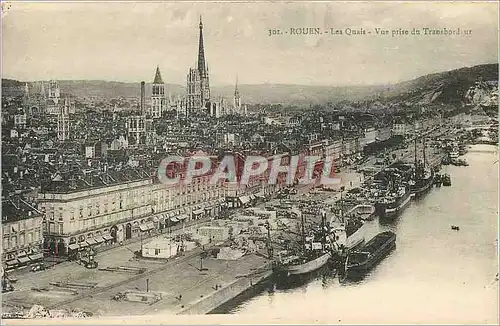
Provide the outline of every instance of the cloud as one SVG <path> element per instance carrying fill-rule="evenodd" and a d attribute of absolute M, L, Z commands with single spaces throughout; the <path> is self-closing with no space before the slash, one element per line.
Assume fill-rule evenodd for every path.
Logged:
<path fill-rule="evenodd" d="M 56 78 L 75 79 L 116 79 L 126 81 L 150 80 L 157 64 L 161 68 L 167 82 L 184 84 L 187 70 L 194 65 L 197 57 L 199 15 L 203 15 L 206 54 L 212 79 L 224 83 L 233 83 L 236 74 L 243 83 L 259 83 L 263 82 L 333 84 L 358 83 L 383 83 L 402 80 L 432 72 L 490 62 L 498 62 L 498 3 L 369 3 L 365 2 L 339 3 L 326 2 L 276 3 L 251 2 L 247 3 L 123 3 L 13 3 L 8 15 L 2 20 L 3 54 L 3 76 L 27 80 Z M 288 30 L 292 27 L 349 28 L 362 28 L 368 31 L 377 27 L 386 29 L 403 28 L 440 27 L 470 29 L 474 32 L 470 37 L 393 37 L 312 35 L 306 36 L 269 36 L 269 29 Z"/>

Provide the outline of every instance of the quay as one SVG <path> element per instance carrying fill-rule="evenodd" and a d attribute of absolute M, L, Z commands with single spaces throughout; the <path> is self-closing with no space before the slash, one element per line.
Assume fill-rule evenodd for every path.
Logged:
<path fill-rule="evenodd" d="M 19 281 L 18 290 L 4 294 L 4 310 L 11 310 L 17 306 L 28 308 L 36 303 L 48 309 L 67 310 L 79 309 L 90 312 L 96 316 L 137 315 L 161 313 L 174 314 L 206 314 L 270 276 L 269 260 L 258 254 L 247 255 L 237 260 L 225 261 L 209 258 L 203 259 L 203 268 L 200 268 L 200 257 L 201 249 L 197 248 L 183 257 L 161 264 L 143 259 L 129 262 L 126 266 L 148 268 L 147 272 L 133 276 L 93 270 L 84 277 L 76 275 L 55 276 L 51 279 L 59 279 L 70 287 L 70 283 L 92 281 L 93 287 L 78 289 L 76 295 L 59 289 L 32 279 L 28 282 Z M 145 303 L 141 301 L 112 300 L 116 293 L 133 291 L 139 296 L 158 294 L 161 300 Z M 34 283 L 43 291 L 32 291 Z"/>
<path fill-rule="evenodd" d="M 168 314 L 186 315 L 197 314 L 207 314 L 268 279 L 272 274 L 272 261 L 263 249 L 247 253 L 240 258 L 233 260 L 222 260 L 202 255 L 212 248 L 223 246 L 223 242 L 206 245 L 205 248 L 198 247 L 172 259 L 160 260 L 136 258 L 134 252 L 141 248 L 142 244 L 136 241 L 102 251 L 96 255 L 100 264 L 98 269 L 87 269 L 73 262 L 62 263 L 47 271 L 27 273 L 17 281 L 15 291 L 4 294 L 4 311 L 26 310 L 35 305 L 40 305 L 50 310 L 83 310 L 97 316 Z M 338 175 L 342 180 L 343 190 L 324 191 L 305 186 L 297 189 L 297 193 L 288 197 L 292 202 L 306 198 L 324 203 L 326 205 L 337 205 L 343 192 L 363 185 L 370 181 L 373 175 L 384 169 L 387 165 L 375 165 L 375 157 L 369 157 L 364 163 L 358 164 L 356 168 L 372 167 L 374 171 L 365 175 L 354 171 L 354 166 L 345 166 Z M 414 146 L 409 146 L 405 149 L 392 150 L 390 154 L 398 160 L 411 161 L 414 155 Z M 444 154 L 440 152 L 427 150 L 428 162 L 434 166 L 439 165 Z M 173 230 L 172 235 L 181 234 L 211 223 L 202 222 L 183 229 Z M 255 206 L 257 207 L 277 205 L 282 201 L 275 198 Z M 157 234 L 154 238 L 166 237 L 166 234 Z M 117 269 L 129 272 L 108 272 Z M 61 286 L 53 286 L 58 281 Z M 142 273 L 133 273 L 140 269 Z"/>

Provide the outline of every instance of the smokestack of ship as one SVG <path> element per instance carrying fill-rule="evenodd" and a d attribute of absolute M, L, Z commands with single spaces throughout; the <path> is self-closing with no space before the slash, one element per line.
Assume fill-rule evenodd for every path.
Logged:
<path fill-rule="evenodd" d="M 144 114 L 145 98 L 145 82 L 143 81 L 141 81 L 141 89 L 140 106 L 140 110 L 142 116 Z"/>

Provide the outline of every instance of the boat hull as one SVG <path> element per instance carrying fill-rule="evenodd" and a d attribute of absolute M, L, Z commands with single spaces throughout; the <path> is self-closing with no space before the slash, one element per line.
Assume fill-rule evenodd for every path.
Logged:
<path fill-rule="evenodd" d="M 330 258 L 331 257 L 329 253 L 325 253 L 317 258 L 303 264 L 297 265 L 287 266 L 289 267 L 285 268 L 285 272 L 289 275 L 297 275 L 306 274 L 314 271 L 322 267 L 327 263 Z"/>
<path fill-rule="evenodd" d="M 305 263 L 285 266 L 277 266 L 274 270 L 275 275 L 281 278 L 287 278 L 291 277 L 296 276 L 306 275 L 315 271 L 326 265 L 331 257 L 330 253 L 324 253 L 318 257 Z"/>
<path fill-rule="evenodd" d="M 379 254 L 372 260 L 364 264 L 347 268 L 345 276 L 349 278 L 352 278 L 361 277 L 371 270 L 372 269 L 384 258 L 393 250 L 397 247 L 395 242 L 391 244 L 384 251 Z"/>
<path fill-rule="evenodd" d="M 393 219 L 400 215 L 409 204 L 413 195 L 414 194 L 407 193 L 404 197 L 397 201 L 398 202 L 394 205 L 390 205 L 382 203 L 378 203 L 376 207 L 377 207 L 377 211 L 379 216 L 382 218 Z"/>
<path fill-rule="evenodd" d="M 411 190 L 414 195 L 415 199 L 418 199 L 422 197 L 428 193 L 432 187 L 433 181 L 434 181 L 433 178 L 429 178 L 429 179 L 422 182 L 422 185 Z"/>
<path fill-rule="evenodd" d="M 365 224 L 364 224 L 357 230 L 351 235 L 347 237 L 346 245 L 349 251 L 350 250 L 354 250 L 359 247 L 365 243 Z"/>
<path fill-rule="evenodd" d="M 376 214 L 375 213 L 375 207 L 372 205 L 361 204 L 354 207 L 354 208 L 347 212 L 347 215 L 351 214 L 355 214 L 357 216 L 362 220 L 368 221 L 369 220 L 373 220 Z"/>
<path fill-rule="evenodd" d="M 350 246 L 348 246 L 348 250 L 350 251 L 354 251 L 358 249 L 364 245 L 365 243 L 365 238 L 363 237 L 364 238 L 356 239 L 356 241 L 351 242 Z"/>
<path fill-rule="evenodd" d="M 386 240 L 375 248 L 368 249 L 369 257 L 365 260 L 357 264 L 349 265 L 349 256 L 347 262 L 346 260 L 345 276 L 349 278 L 358 277 L 362 276 L 369 271 L 375 266 L 389 253 L 396 248 L 396 235 L 391 232 L 391 236 L 387 237 Z M 375 238 L 376 238 L 382 235 L 380 234 L 371 240 L 362 248 L 360 250 L 362 253 L 373 242 Z"/>

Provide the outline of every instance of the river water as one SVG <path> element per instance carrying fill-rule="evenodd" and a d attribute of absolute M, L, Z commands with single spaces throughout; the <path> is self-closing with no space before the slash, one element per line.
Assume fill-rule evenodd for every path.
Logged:
<path fill-rule="evenodd" d="M 319 276 L 303 286 L 289 290 L 264 291 L 227 311 L 233 314 L 243 315 L 248 322 L 253 314 L 257 320 L 271 319 L 276 322 L 364 323 L 498 323 L 498 282 L 494 280 L 498 270 L 497 260 L 498 214 L 498 151 L 496 146 L 478 145 L 471 147 L 464 157 L 469 163 L 468 167 L 445 166 L 442 171 L 451 174 L 452 187 L 435 188 L 425 197 L 412 203 L 397 220 L 388 225 L 381 225 L 377 219 L 367 225 L 368 238 L 384 230 L 393 230 L 397 235 L 397 248 L 393 251 L 359 283 L 344 283 L 333 277 Z M 451 231 L 451 225 L 459 225 L 460 231 Z"/>

